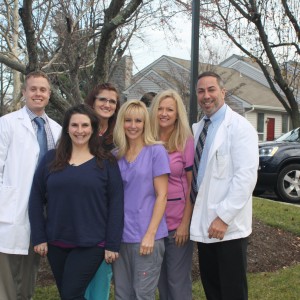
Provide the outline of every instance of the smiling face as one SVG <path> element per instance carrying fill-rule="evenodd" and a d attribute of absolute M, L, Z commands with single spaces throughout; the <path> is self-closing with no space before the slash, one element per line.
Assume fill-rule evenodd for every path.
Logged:
<path fill-rule="evenodd" d="M 142 140 L 142 136 L 144 131 L 144 118 L 142 114 L 137 111 L 132 111 L 125 115 L 124 122 L 124 128 L 125 134 L 128 140 L 131 141 L 136 141 L 140 139 Z"/>
<path fill-rule="evenodd" d="M 34 113 L 39 116 L 43 114 L 44 110 L 47 105 L 48 104 L 51 92 L 50 91 L 50 87 L 49 83 L 46 78 L 40 77 L 32 77 L 34 76 L 27 78 L 26 84 L 23 90 L 22 91 L 23 97 L 25 98 L 26 104 L 30 111 Z"/>
<path fill-rule="evenodd" d="M 210 117 L 222 107 L 225 102 L 224 100 L 225 98 L 225 89 L 220 87 L 218 83 L 216 78 L 211 76 L 207 76 L 199 79 L 197 85 L 197 96 L 198 102 L 203 111 L 207 117 Z"/>
<path fill-rule="evenodd" d="M 68 132 L 72 142 L 72 145 L 78 147 L 87 146 L 93 132 L 90 119 L 87 115 L 81 114 L 73 114 L 70 119 L 69 125 L 68 128 Z"/>
<path fill-rule="evenodd" d="M 176 103 L 174 99 L 170 97 L 167 97 L 160 102 L 157 113 L 157 116 L 159 123 L 160 128 L 169 129 L 173 128 L 177 118 L 177 107 Z"/>
<path fill-rule="evenodd" d="M 109 90 L 103 90 L 99 92 L 99 93 L 96 97 L 95 101 L 94 102 L 93 107 L 95 111 L 100 118 L 101 119 L 108 119 L 113 116 L 116 110 L 116 104 L 110 103 L 114 101 L 108 101 L 111 100 L 115 100 L 117 104 L 118 98 L 116 92 Z M 106 99 L 105 101 L 102 99 Z"/>

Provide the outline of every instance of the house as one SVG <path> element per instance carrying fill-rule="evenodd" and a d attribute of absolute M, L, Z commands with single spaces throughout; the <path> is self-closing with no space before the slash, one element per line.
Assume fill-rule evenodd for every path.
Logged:
<path fill-rule="evenodd" d="M 257 130 L 260 141 L 271 140 L 278 137 L 290 129 L 290 118 L 282 105 L 270 89 L 265 77 L 259 67 L 254 64 L 251 60 L 237 55 L 233 55 L 218 65 L 212 65 L 200 63 L 198 68 L 201 72 L 210 70 L 216 72 L 223 78 L 227 90 L 226 103 L 234 110 L 245 117 L 254 127 Z M 190 89 L 190 61 L 164 55 L 133 76 L 131 83 L 123 93 L 128 100 L 135 99 L 140 99 L 145 93 L 150 92 L 158 93 L 162 90 L 170 88 L 177 90 L 182 97 L 187 109 L 189 109 Z M 199 111 L 199 117 L 201 117 L 201 111 Z"/>
<path fill-rule="evenodd" d="M 251 109 L 246 112 L 246 118 L 254 125 L 258 132 L 259 140 L 272 140 L 277 137 L 290 130 L 291 125 L 290 122 L 290 118 L 282 105 L 270 89 L 268 82 L 259 66 L 249 58 L 236 55 L 232 55 L 227 59 L 220 63 L 220 66 L 233 69 L 240 73 L 241 76 L 247 76 L 250 80 L 254 82 L 255 86 L 258 84 L 258 90 L 254 89 L 248 90 L 252 97 L 249 100 L 251 104 Z M 243 95 L 238 93 L 237 96 L 243 98 Z M 277 91 L 280 91 L 279 86 Z M 284 96 L 282 92 L 280 93 Z"/>

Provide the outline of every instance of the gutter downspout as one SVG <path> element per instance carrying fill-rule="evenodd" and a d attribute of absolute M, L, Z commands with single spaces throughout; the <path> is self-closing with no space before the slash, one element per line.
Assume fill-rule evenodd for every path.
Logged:
<path fill-rule="evenodd" d="M 248 111 L 245 112 L 245 114 L 251 113 L 251 112 L 255 110 L 255 106 L 251 106 L 253 107 Z"/>

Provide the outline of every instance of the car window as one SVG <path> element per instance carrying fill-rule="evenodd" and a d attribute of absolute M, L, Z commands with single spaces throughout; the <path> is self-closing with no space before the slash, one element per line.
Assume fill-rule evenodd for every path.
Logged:
<path fill-rule="evenodd" d="M 300 128 L 296 128 L 289 132 L 276 139 L 276 141 L 280 141 L 295 142 L 300 142 Z"/>

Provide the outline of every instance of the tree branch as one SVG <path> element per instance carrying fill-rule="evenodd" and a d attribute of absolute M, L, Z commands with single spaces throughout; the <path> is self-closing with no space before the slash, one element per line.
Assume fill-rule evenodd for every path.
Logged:
<path fill-rule="evenodd" d="M 113 0 L 109 8 L 105 12 L 105 24 L 102 28 L 101 32 L 101 36 L 97 53 L 94 70 L 93 71 L 93 77 L 92 84 L 95 85 L 101 81 L 106 81 L 107 79 L 110 61 L 111 61 L 111 48 L 113 41 L 113 35 L 118 27 L 125 23 L 130 16 L 134 13 L 142 2 L 142 0 L 131 0 L 125 8 L 120 12 L 121 4 L 124 0 L 121 1 L 117 0 Z"/>
<path fill-rule="evenodd" d="M 298 42 L 300 42 L 300 27 L 297 21 L 297 20 L 292 13 L 289 8 L 289 5 L 286 0 L 282 0 L 282 3 L 285 10 L 285 12 L 291 23 L 294 28 L 295 31 L 297 36 Z M 299 53 L 300 55 L 300 52 Z"/>
<path fill-rule="evenodd" d="M 0 54 L 0 63 L 2 63 L 6 65 L 8 67 L 14 70 L 21 72 L 23 74 L 27 73 L 26 72 L 26 66 L 15 60 L 9 58 L 1 53 Z"/>
<path fill-rule="evenodd" d="M 281 47 L 286 46 L 294 46 L 296 48 L 296 52 L 300 55 L 300 49 L 299 45 L 293 42 L 289 43 L 285 43 L 275 44 L 270 44 L 270 47 L 273 48 Z"/>
<path fill-rule="evenodd" d="M 32 71 L 40 69 L 39 68 L 37 50 L 37 42 L 35 36 L 35 32 L 32 19 L 32 0 L 24 0 L 23 2 L 23 6 L 19 11 L 26 37 L 26 41 L 28 54 L 28 58 L 29 62 L 27 67 L 27 71 L 28 73 Z"/>

